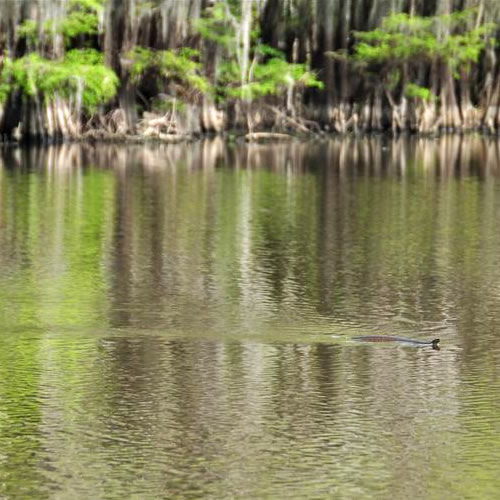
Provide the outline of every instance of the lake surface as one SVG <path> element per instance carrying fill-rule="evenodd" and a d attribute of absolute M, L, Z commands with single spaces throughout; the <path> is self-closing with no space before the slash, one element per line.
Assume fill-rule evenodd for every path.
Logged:
<path fill-rule="evenodd" d="M 472 136 L 430 140 L 373 138 L 270 145 L 227 144 L 219 140 L 186 145 L 155 146 L 71 145 L 41 149 L 3 149 L 0 155 L 0 499 L 311 498 L 443 499 L 498 498 L 500 445 L 500 142 Z M 354 335 L 399 335 L 422 340 L 441 338 L 441 351 L 396 344 L 367 344 L 351 340 Z"/>

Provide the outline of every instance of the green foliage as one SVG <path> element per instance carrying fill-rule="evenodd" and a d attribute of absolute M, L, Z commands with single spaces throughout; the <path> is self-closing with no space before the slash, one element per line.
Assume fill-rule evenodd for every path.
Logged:
<path fill-rule="evenodd" d="M 391 90 L 397 87 L 401 77 L 401 72 L 398 68 L 394 68 L 386 74 L 386 86 Z"/>
<path fill-rule="evenodd" d="M 386 89 L 395 90 L 405 74 L 408 81 L 424 63 L 438 62 L 448 67 L 452 75 L 457 78 L 461 69 L 467 70 L 472 63 L 476 63 L 489 40 L 489 35 L 494 29 L 494 25 L 489 23 L 474 27 L 476 12 L 472 8 L 451 14 L 426 17 L 413 16 L 403 13 L 392 14 L 384 19 L 380 27 L 368 32 L 355 32 L 356 44 L 351 59 L 367 72 L 372 74 L 377 79 L 381 78 Z M 430 90 L 415 84 L 403 82 L 405 86 L 404 91 L 407 96 L 428 100 L 431 96 Z"/>
<path fill-rule="evenodd" d="M 2 62 L 2 66 L 0 72 L 0 104 L 4 103 L 8 96 L 10 91 L 10 82 L 12 78 L 12 69 L 13 63 L 11 59 L 7 57 L 5 57 Z"/>
<path fill-rule="evenodd" d="M 408 83 L 405 88 L 405 95 L 410 98 L 415 98 L 424 100 L 428 101 L 432 99 L 432 94 L 430 89 L 412 83 Z"/>
<path fill-rule="evenodd" d="M 242 85 L 240 81 L 241 69 L 235 62 L 221 64 L 221 68 L 219 94 L 225 97 L 231 97 L 249 99 L 255 99 L 271 95 L 278 95 L 289 87 L 301 86 L 322 88 L 323 83 L 317 79 L 314 73 L 307 70 L 306 65 L 289 63 L 284 58 L 283 54 L 272 49 L 273 53 L 278 53 L 279 57 L 273 57 L 265 62 L 254 64 L 251 81 Z M 263 52 L 267 52 L 266 48 Z"/>
<path fill-rule="evenodd" d="M 93 49 L 69 51 L 63 60 L 48 60 L 35 53 L 30 54 L 14 61 L 10 67 L 11 79 L 11 86 L 19 88 L 28 96 L 33 96 L 40 93 L 47 99 L 52 99 L 55 94 L 65 97 L 69 97 L 75 95 L 80 85 L 82 92 L 82 100 L 84 108 L 91 112 L 99 105 L 107 101 L 115 95 L 118 85 L 118 79 L 114 72 L 103 64 L 103 55 Z"/>
<path fill-rule="evenodd" d="M 434 21 L 434 17 L 429 17 L 411 16 L 405 13 L 395 13 L 385 17 L 382 21 L 382 30 L 386 32 L 400 33 L 407 31 L 413 33 L 424 33 L 432 28 Z"/>
<path fill-rule="evenodd" d="M 155 66 L 155 52 L 151 49 L 140 47 L 136 47 L 126 55 L 132 62 L 130 73 L 133 80 L 138 83 L 146 71 Z"/>
<path fill-rule="evenodd" d="M 73 38 L 82 35 L 93 35 L 98 33 L 98 15 L 103 11 L 103 2 L 98 0 L 71 0 L 70 2 L 68 14 L 62 22 L 61 27 L 62 31 L 67 43 Z"/>
<path fill-rule="evenodd" d="M 255 47 L 255 54 L 256 54 L 269 57 L 278 58 L 285 60 L 285 56 L 283 52 L 270 46 L 264 44 L 260 44 Z"/>
<path fill-rule="evenodd" d="M 468 28 L 468 23 L 472 21 L 474 11 L 470 9 L 446 15 L 428 17 L 410 16 L 404 13 L 392 14 L 384 19 L 381 27 L 369 32 L 355 32 L 355 36 L 358 42 L 355 47 L 354 58 L 357 62 L 365 65 L 386 63 L 395 64 L 418 62 L 423 59 L 428 60 L 438 59 L 450 66 L 453 70 L 467 64 L 477 61 L 487 42 L 487 35 L 493 31 L 494 25 L 490 23 L 484 24 L 475 28 Z"/>
<path fill-rule="evenodd" d="M 29 42 L 33 42 L 36 38 L 38 34 L 38 26 L 36 21 L 29 19 L 25 19 L 17 28 L 17 33 L 20 38 L 24 38 Z"/>
<path fill-rule="evenodd" d="M 70 39 L 83 34 L 93 35 L 97 33 L 97 15 L 80 11 L 75 11 L 62 21 L 62 30 L 66 39 Z"/>
<path fill-rule="evenodd" d="M 155 8 L 155 2 L 153 1 L 143 1 L 140 3 L 135 5 L 136 11 L 137 13 L 141 14 L 144 12 L 150 11 L 151 9 Z"/>
<path fill-rule="evenodd" d="M 28 19 L 22 22 L 17 28 L 17 33 L 20 38 L 25 38 L 30 44 L 36 42 L 39 32 L 45 37 L 50 37 L 53 31 L 62 33 L 67 47 L 75 37 L 83 35 L 94 35 L 98 33 L 98 16 L 103 12 L 105 0 L 71 0 L 66 3 L 67 7 L 66 15 L 60 23 L 50 19 L 44 22 L 40 29 L 38 23 L 32 19 Z"/>
<path fill-rule="evenodd" d="M 209 15 L 200 19 L 195 26 L 203 38 L 217 44 L 223 51 L 222 62 L 218 64 L 217 84 L 215 92 L 219 100 L 230 98 L 250 100 L 272 95 L 278 95 L 288 88 L 300 86 L 321 88 L 323 84 L 316 78 L 315 74 L 309 71 L 306 65 L 288 63 L 283 52 L 267 45 L 259 43 L 260 29 L 252 29 L 250 34 L 251 54 L 253 59 L 247 67 L 247 74 L 242 75 L 242 68 L 238 59 L 238 50 L 235 26 L 239 16 L 240 2 L 217 2 L 210 11 Z"/>
<path fill-rule="evenodd" d="M 474 63 L 478 61 L 480 55 L 486 44 L 487 35 L 493 31 L 494 27 L 493 23 L 488 23 L 463 33 L 448 37 L 445 37 L 441 44 L 441 57 L 450 65 L 454 72 L 455 76 L 459 77 L 457 70 L 462 67 L 468 67 L 470 63 Z"/>
<path fill-rule="evenodd" d="M 182 111 L 186 108 L 185 102 L 180 99 L 172 98 L 164 98 L 156 97 L 152 99 L 151 110 L 163 114 L 167 112 L 178 111 Z"/>
<path fill-rule="evenodd" d="M 227 7 L 224 3 L 220 2 L 214 5 L 208 16 L 200 18 L 196 23 L 195 26 L 201 36 L 205 39 L 216 43 L 224 47 L 228 48 L 235 44 L 235 37 L 234 28 L 231 24 L 230 19 L 231 14 Z"/>
<path fill-rule="evenodd" d="M 228 55 L 233 55 L 237 49 L 237 38 L 236 27 L 239 21 L 241 7 L 240 0 L 232 2 L 218 2 L 210 9 L 208 14 L 195 22 L 195 27 L 200 34 L 204 39 L 215 43 L 225 50 Z M 260 36 L 260 31 L 259 27 L 255 25 L 250 32 L 250 43 L 257 46 Z M 270 47 L 269 50 L 275 50 Z"/>
<path fill-rule="evenodd" d="M 195 60 L 200 56 L 197 50 L 185 47 L 177 50 L 163 50 L 157 51 L 150 49 L 141 47 L 137 47 L 127 54 L 128 58 L 132 61 L 131 74 L 133 80 L 139 82 L 144 76 L 146 72 L 151 71 L 155 73 L 159 78 L 166 80 L 176 80 L 193 90 L 206 93 L 211 91 L 210 85 L 206 78 L 201 75 L 201 63 Z"/>

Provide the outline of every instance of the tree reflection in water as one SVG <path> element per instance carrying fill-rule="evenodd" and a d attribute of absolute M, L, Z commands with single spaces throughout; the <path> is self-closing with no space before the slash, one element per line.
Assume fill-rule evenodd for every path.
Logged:
<path fill-rule="evenodd" d="M 0 495 L 18 497 L 78 494 L 82 497 L 150 496 L 209 497 L 276 497 L 389 496 L 413 498 L 439 496 L 445 483 L 449 494 L 459 497 L 472 490 L 485 497 L 500 486 L 496 476 L 500 345 L 496 333 L 500 324 L 498 149 L 496 141 L 471 136 L 431 139 L 346 138 L 319 142 L 264 145 L 228 144 L 219 139 L 181 145 L 63 145 L 49 148 L 3 149 L 0 158 L 0 327 Z M 350 336 L 384 334 L 423 339 L 441 337 L 441 352 L 345 342 Z"/>

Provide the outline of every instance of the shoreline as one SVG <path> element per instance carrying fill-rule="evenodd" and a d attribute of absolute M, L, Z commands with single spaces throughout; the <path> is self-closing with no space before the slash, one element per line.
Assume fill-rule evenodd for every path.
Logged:
<path fill-rule="evenodd" d="M 19 140 L 12 138 L 8 139 L 0 137 L 0 147 L 13 146 L 47 146 L 67 144 L 128 144 L 143 145 L 192 143 L 203 140 L 220 138 L 228 142 L 255 144 L 320 141 L 338 139 L 384 138 L 390 140 L 405 138 L 427 139 L 431 140 L 445 137 L 470 136 L 476 136 L 493 139 L 500 139 L 500 130 L 494 134 L 489 129 L 448 130 L 430 133 L 425 133 L 413 131 L 404 131 L 394 134 L 391 130 L 379 131 L 348 132 L 342 133 L 336 132 L 292 133 L 268 131 L 261 131 L 249 133 L 240 131 L 230 130 L 217 133 L 210 132 L 187 134 L 164 134 L 152 135 L 113 133 L 96 129 L 88 131 L 81 135 L 55 138 L 25 137 Z"/>

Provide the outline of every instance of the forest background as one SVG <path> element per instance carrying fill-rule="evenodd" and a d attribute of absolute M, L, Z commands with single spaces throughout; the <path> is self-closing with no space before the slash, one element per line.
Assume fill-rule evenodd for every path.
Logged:
<path fill-rule="evenodd" d="M 442 131 L 484 130 L 495 134 L 500 127 L 499 103 L 500 97 L 499 53 L 500 3 L 495 0 L 222 0 L 0 0 L 0 140 L 16 139 L 58 140 L 66 138 L 155 138 L 167 141 L 230 130 L 253 134 L 276 133 L 312 134 L 380 131 L 434 133 Z"/>

